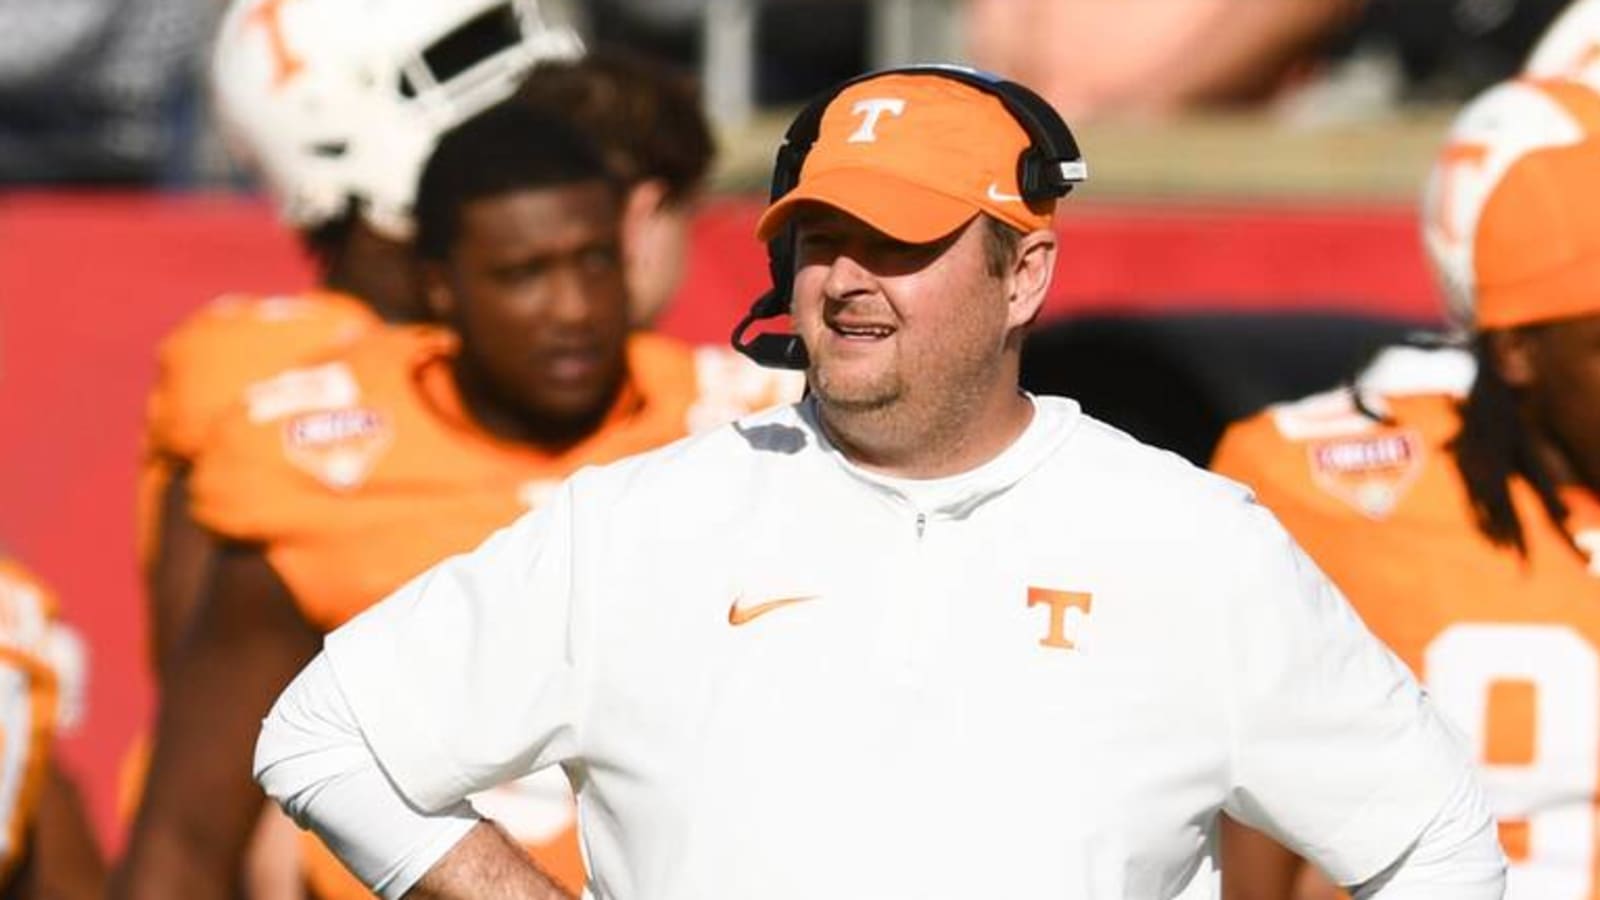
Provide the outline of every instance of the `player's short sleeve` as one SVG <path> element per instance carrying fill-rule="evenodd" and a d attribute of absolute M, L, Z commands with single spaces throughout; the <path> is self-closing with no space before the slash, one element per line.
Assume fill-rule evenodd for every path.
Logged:
<path fill-rule="evenodd" d="M 575 754 L 582 690 L 583 622 L 574 614 L 570 486 L 565 486 L 549 504 L 495 533 L 474 551 L 444 561 L 328 636 L 324 651 L 376 758 L 407 799 L 425 811 L 438 810 L 472 793 L 566 760 Z"/>
<path fill-rule="evenodd" d="M 328 523 L 345 522 L 351 496 L 309 475 L 317 466 L 297 464 L 284 437 L 285 422 L 300 414 L 324 412 L 333 415 L 358 406 L 364 388 L 350 366 L 337 360 L 278 372 L 241 388 L 241 399 L 216 416 L 204 451 L 194 461 L 189 484 L 190 515 L 201 525 L 226 540 L 264 544 L 299 542 L 325 531 Z"/>
<path fill-rule="evenodd" d="M 251 345 L 274 343 L 286 366 L 315 348 L 313 344 L 295 345 L 288 341 L 273 341 L 272 329 L 263 323 L 250 330 L 241 311 L 250 304 L 248 299 L 223 297 L 196 312 L 164 338 L 157 352 L 156 378 L 146 402 L 146 451 L 160 458 L 190 461 L 199 453 L 217 419 L 239 396 L 248 382 L 270 373 L 251 363 L 267 349 Z"/>
<path fill-rule="evenodd" d="M 158 458 L 189 460 L 197 453 L 217 412 L 226 407 L 229 388 L 238 386 L 218 372 L 209 377 L 198 373 L 190 336 L 182 329 L 163 342 L 158 351 L 155 381 L 145 402 L 146 453 Z"/>
<path fill-rule="evenodd" d="M 1267 833 L 1316 863 L 1343 885 L 1364 882 L 1400 858 L 1438 812 L 1472 763 L 1463 743 L 1394 654 L 1373 637 L 1341 595 L 1264 509 L 1251 503 L 1243 516 L 1224 650 L 1233 734 L 1233 776 L 1226 808 L 1232 816 Z"/>

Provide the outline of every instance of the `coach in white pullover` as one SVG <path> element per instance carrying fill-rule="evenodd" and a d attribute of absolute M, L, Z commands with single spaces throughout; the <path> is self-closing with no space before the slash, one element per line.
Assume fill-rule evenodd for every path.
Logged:
<path fill-rule="evenodd" d="M 615 465 L 579 473 L 547 503 L 467 555 L 443 563 L 333 635 L 266 720 L 256 759 L 261 784 L 387 898 L 540 898 L 560 896 L 462 798 L 544 766 L 562 765 L 576 787 L 592 897 L 610 900 L 704 900 L 1214 897 L 1214 825 L 1223 811 L 1278 838 L 1366 898 L 1500 898 L 1504 863 L 1465 752 L 1399 662 L 1369 635 L 1330 584 L 1243 490 L 1085 417 L 1071 401 L 1018 393 L 1019 345 L 1046 294 L 1057 250 L 1049 216 L 1081 165 L 1017 110 L 1014 86 L 988 86 L 968 73 L 892 72 L 850 84 L 828 102 L 802 170 L 760 223 L 762 238 L 778 236 L 780 281 L 808 356 L 809 400 Z M 1064 176 L 1043 186 L 1017 173 L 1026 150 Z"/>

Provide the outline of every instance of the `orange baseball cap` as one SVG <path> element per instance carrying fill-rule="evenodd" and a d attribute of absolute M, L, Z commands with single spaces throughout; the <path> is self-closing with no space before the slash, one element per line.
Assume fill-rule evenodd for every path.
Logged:
<path fill-rule="evenodd" d="M 1600 202 L 1600 140 L 1589 138 L 1573 145 L 1538 149 L 1512 164 L 1488 198 L 1478 225 L 1474 263 L 1477 292 L 1477 327 L 1487 329 L 1511 327 L 1590 314 L 1600 313 Z"/>
<path fill-rule="evenodd" d="M 934 73 L 890 73 L 848 86 L 828 104 L 821 119 L 817 139 L 806 156 L 797 186 L 766 209 L 757 226 L 757 237 L 766 242 L 779 232 L 800 203 L 815 202 L 834 207 L 903 242 L 926 243 L 946 237 L 982 211 L 1025 232 L 1049 226 L 1056 205 L 1054 200 L 1030 206 L 1022 197 L 1018 182 L 1018 159 L 1032 145 L 1029 135 L 998 98 L 978 88 Z"/>

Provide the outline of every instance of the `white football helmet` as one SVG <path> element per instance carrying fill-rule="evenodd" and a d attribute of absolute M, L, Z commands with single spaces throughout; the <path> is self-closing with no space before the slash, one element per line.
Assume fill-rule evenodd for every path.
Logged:
<path fill-rule="evenodd" d="M 1563 78 L 1581 81 L 1600 89 L 1600 0 L 1574 0 L 1547 29 L 1533 49 L 1525 66 L 1525 74 L 1538 78 Z"/>
<path fill-rule="evenodd" d="M 1576 81 L 1517 79 L 1492 87 L 1465 106 L 1455 120 L 1425 182 L 1421 206 L 1422 240 L 1436 279 L 1445 296 L 1449 321 L 1460 332 L 1476 328 L 1478 264 L 1476 253 L 1490 199 L 1513 166 L 1528 155 L 1547 148 L 1572 145 L 1600 134 L 1600 96 Z"/>
<path fill-rule="evenodd" d="M 284 219 L 298 228 L 314 227 L 341 215 L 353 201 L 365 220 L 381 233 L 403 240 L 411 235 L 414 192 L 424 162 L 441 133 L 513 93 L 528 70 L 539 60 L 580 56 L 583 46 L 573 30 L 545 23 L 535 0 L 233 0 L 222 22 L 213 57 L 213 91 L 224 138 L 233 152 L 260 173 L 277 199 Z"/>

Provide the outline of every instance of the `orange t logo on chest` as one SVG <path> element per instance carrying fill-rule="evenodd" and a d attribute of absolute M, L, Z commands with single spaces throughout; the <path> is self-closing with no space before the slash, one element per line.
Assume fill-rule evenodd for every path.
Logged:
<path fill-rule="evenodd" d="M 1086 615 L 1091 611 L 1092 595 L 1086 592 L 1062 591 L 1029 586 L 1026 605 L 1030 608 L 1040 605 L 1049 606 L 1049 622 L 1047 634 L 1039 641 L 1040 646 L 1048 648 L 1070 650 L 1076 645 L 1065 637 L 1065 622 L 1067 610 L 1076 608 Z"/>

